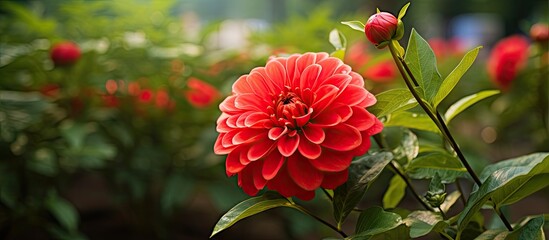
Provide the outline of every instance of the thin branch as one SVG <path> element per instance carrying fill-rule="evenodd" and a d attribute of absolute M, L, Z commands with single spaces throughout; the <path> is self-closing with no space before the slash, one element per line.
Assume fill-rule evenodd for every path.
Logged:
<path fill-rule="evenodd" d="M 344 232 L 328 222 L 315 215 L 311 212 L 303 207 L 294 203 L 293 202 L 293 207 L 308 215 L 312 217 L 323 224 L 327 226 L 333 230 L 337 232 L 343 237 L 345 238 L 349 236 Z"/>
<path fill-rule="evenodd" d="M 329 199 L 331 201 L 333 201 L 333 196 L 329 194 L 329 193 L 325 188 L 321 188 L 322 190 Z"/>

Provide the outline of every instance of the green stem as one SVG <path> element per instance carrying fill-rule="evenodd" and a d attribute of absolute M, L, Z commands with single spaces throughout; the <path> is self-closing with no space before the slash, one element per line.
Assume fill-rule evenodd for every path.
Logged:
<path fill-rule="evenodd" d="M 426 209 L 431 211 L 435 210 L 426 203 L 424 201 L 415 189 L 412 184 L 409 178 L 400 170 L 399 163 L 395 161 L 391 161 L 389 166 L 390 166 L 392 170 L 404 180 L 408 188 L 412 193 L 412 194 L 417 201 Z M 378 146 L 382 149 L 386 149 L 386 146 L 384 138 L 378 134 L 373 136 Z"/>
<path fill-rule="evenodd" d="M 443 219 L 447 219 L 446 216 L 444 212 L 440 207 L 439 205 L 438 207 L 437 207 L 441 214 L 443 218 Z"/>
<path fill-rule="evenodd" d="M 413 86 L 419 86 L 410 69 L 404 60 L 397 51 L 397 47 L 395 46 L 399 43 L 395 40 L 392 40 L 389 46 L 390 51 L 399 71 L 403 78 L 406 85 L 418 103 L 426 113 L 437 126 L 445 138 L 450 144 L 458 156 L 460 160 L 477 185 L 480 187 L 482 183 L 470 165 L 465 158 L 459 147 L 457 143 L 451 134 L 441 115 L 435 110 L 433 111 L 421 98 L 415 90 Z M 497 213 L 508 229 L 509 231 L 513 231 L 513 229 L 504 215 Z M 414 84 L 412 86 L 412 81 Z"/>
<path fill-rule="evenodd" d="M 297 204 L 292 202 L 292 206 L 296 209 L 315 219 L 325 225 L 337 232 L 343 237 L 346 238 L 347 236 L 347 234 L 340 229 L 326 221 L 315 215 L 311 212 L 303 207 Z"/>
<path fill-rule="evenodd" d="M 464 195 L 464 192 L 462 188 L 458 178 L 457 177 L 455 183 L 457 188 L 460 193 L 460 198 L 464 206 L 466 205 L 466 199 Z"/>
<path fill-rule="evenodd" d="M 329 194 L 329 193 L 325 188 L 321 188 L 322 190 L 329 199 L 331 201 L 333 201 L 333 196 Z"/>
<path fill-rule="evenodd" d="M 434 209 L 424 202 L 420 195 L 418 193 L 413 186 L 409 178 L 404 175 L 400 170 L 396 164 L 396 162 L 395 161 L 391 161 L 389 166 L 390 166 L 392 170 L 404 180 L 408 188 L 412 193 L 412 194 L 417 201 L 420 202 L 423 207 L 428 210 L 433 211 L 434 211 Z"/>

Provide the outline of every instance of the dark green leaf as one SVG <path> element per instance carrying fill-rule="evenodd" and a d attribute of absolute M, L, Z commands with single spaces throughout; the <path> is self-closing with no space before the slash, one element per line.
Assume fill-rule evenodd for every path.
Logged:
<path fill-rule="evenodd" d="M 480 175 L 487 179 L 476 191 L 472 193 L 458 221 L 458 236 L 464 230 L 474 213 L 478 212 L 483 205 L 491 198 L 496 209 L 520 200 L 528 196 L 532 193 L 540 189 L 549 185 L 549 181 L 542 181 L 539 179 L 547 179 L 549 172 L 549 153 L 536 153 L 503 161 L 487 167 Z"/>
<path fill-rule="evenodd" d="M 364 236 L 373 235 L 381 233 L 388 231 L 397 227 L 403 223 L 401 216 L 395 213 L 389 212 L 384 211 L 381 207 L 374 206 L 363 211 L 360 215 L 358 219 L 355 232 L 360 236 Z"/>
<path fill-rule="evenodd" d="M 443 80 L 438 71 L 435 55 L 426 40 L 421 37 L 414 29 L 412 29 L 405 57 L 405 61 L 419 85 L 423 90 L 425 99 L 432 104 L 434 98 L 438 91 Z"/>
<path fill-rule="evenodd" d="M 435 174 L 439 174 L 443 183 L 447 183 L 454 182 L 457 177 L 461 177 L 468 172 L 465 168 L 457 158 L 447 153 L 437 152 L 432 152 L 434 153 L 427 154 L 417 158 L 410 162 L 410 163 L 407 167 L 407 171 L 410 177 L 417 179 L 428 179 L 432 178 Z"/>
<path fill-rule="evenodd" d="M 240 203 L 235 206 L 222 216 L 215 226 L 213 231 L 210 237 L 226 229 L 234 224 L 239 221 L 245 218 L 262 212 L 273 208 L 280 207 L 292 207 L 292 203 L 287 199 L 275 192 L 267 192 L 261 196 L 251 198 L 244 201 Z"/>
<path fill-rule="evenodd" d="M 397 126 L 426 131 L 432 132 L 440 134 L 440 131 L 434 122 L 429 118 L 427 114 L 415 113 L 410 112 L 406 111 L 401 111 L 388 115 L 387 119 L 384 123 L 384 126 L 388 127 L 389 126 Z"/>
<path fill-rule="evenodd" d="M 363 32 L 365 31 L 365 26 L 362 22 L 358 21 L 343 21 L 345 22 L 341 22 L 341 23 L 350 27 L 355 30 Z"/>
<path fill-rule="evenodd" d="M 543 228 L 545 221 L 543 216 L 539 216 L 529 220 L 526 224 L 517 229 L 510 233 L 508 235 L 505 239 L 508 240 L 544 240 L 545 236 Z"/>
<path fill-rule="evenodd" d="M 381 152 L 377 153 L 369 154 L 353 162 L 349 169 L 349 178 L 345 183 L 334 190 L 333 206 L 335 219 L 339 227 L 341 225 L 348 215 L 360 201 L 368 188 L 374 180 L 375 180 L 385 167 L 393 158 L 392 154 L 388 152 Z"/>
<path fill-rule="evenodd" d="M 409 228 L 407 227 L 403 224 L 402 224 L 397 227 L 388 231 L 386 231 L 382 233 L 371 236 L 371 237 L 367 236 L 369 240 L 390 240 L 409 239 Z"/>
<path fill-rule="evenodd" d="M 416 106 L 417 102 L 413 96 L 408 89 L 392 89 L 381 93 L 376 95 L 377 103 L 374 105 L 368 108 L 368 111 L 375 115 L 379 118 L 392 113 L 395 112 L 412 108 Z"/>
<path fill-rule="evenodd" d="M 432 102 L 434 108 L 436 108 L 441 101 L 449 94 L 473 63 L 476 58 L 481 47 L 478 47 L 474 49 L 466 53 L 466 54 L 461 61 L 456 67 L 444 80 L 441 85 Z"/>
<path fill-rule="evenodd" d="M 46 202 L 46 207 L 59 222 L 61 226 L 71 232 L 76 231 L 77 229 L 79 219 L 78 212 L 72 204 L 66 200 L 60 197 L 55 193 L 51 192 Z"/>
<path fill-rule="evenodd" d="M 423 236 L 428 234 L 433 231 L 440 232 L 444 230 L 448 225 L 439 214 L 429 211 L 415 211 L 410 214 L 403 221 L 406 225 L 406 226 L 410 227 L 410 237 L 415 238 Z"/>
<path fill-rule="evenodd" d="M 383 197 L 383 207 L 386 208 L 395 208 L 400 202 L 404 196 L 405 195 L 406 185 L 405 181 L 400 176 L 395 174 L 391 179 L 389 183 L 389 186 Z"/>
<path fill-rule="evenodd" d="M 396 160 L 404 159 L 404 165 L 406 164 L 418 155 L 419 148 L 417 136 L 411 131 L 409 129 L 399 128 L 403 130 L 401 136 L 399 136 L 400 142 L 398 146 L 392 150 L 393 155 Z M 386 124 L 385 127 L 389 127 Z"/>
<path fill-rule="evenodd" d="M 446 121 L 446 122 L 450 122 L 453 118 L 466 109 L 476 103 L 486 98 L 500 93 L 500 91 L 498 90 L 485 90 L 487 91 L 482 91 L 465 97 L 459 100 L 455 103 L 449 107 L 444 116 Z"/>

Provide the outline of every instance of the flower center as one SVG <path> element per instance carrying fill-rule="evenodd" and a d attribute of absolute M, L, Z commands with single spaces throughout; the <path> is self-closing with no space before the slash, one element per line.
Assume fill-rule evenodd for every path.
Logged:
<path fill-rule="evenodd" d="M 308 122 L 309 118 L 309 111 L 308 107 L 302 100 L 298 95 L 291 91 L 287 91 L 279 94 L 278 98 L 275 103 L 273 114 L 271 116 L 273 120 L 277 123 L 282 126 L 286 126 L 292 129 L 297 129 L 301 127 Z"/>

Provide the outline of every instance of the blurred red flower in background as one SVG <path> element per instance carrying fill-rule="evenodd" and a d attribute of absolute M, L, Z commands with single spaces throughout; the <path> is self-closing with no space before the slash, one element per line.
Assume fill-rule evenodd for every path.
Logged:
<path fill-rule="evenodd" d="M 228 154 L 226 161 L 226 172 L 228 176 L 238 175 L 238 184 L 248 195 L 254 195 L 265 187 L 277 191 L 286 197 L 295 196 L 304 200 L 313 199 L 315 189 L 320 187 L 333 189 L 344 183 L 348 177 L 348 169 L 354 156 L 364 155 L 370 146 L 370 136 L 383 130 L 381 122 L 364 108 L 376 103 L 375 97 L 364 88 L 363 78 L 340 60 L 325 53 L 307 53 L 302 55 L 296 54 L 286 58 L 278 57 L 267 62 L 266 66 L 253 69 L 248 75 L 243 75 L 232 86 L 232 95 L 226 98 L 220 105 L 221 115 L 217 121 L 218 136 L 214 148 L 215 154 Z"/>
<path fill-rule="evenodd" d="M 55 44 L 52 48 L 50 53 L 50 57 L 56 66 L 62 66 L 74 64 L 80 57 L 81 54 L 80 49 L 75 43 L 69 42 L 62 42 Z"/>
<path fill-rule="evenodd" d="M 365 78 L 372 81 L 381 83 L 385 82 L 389 82 L 397 78 L 398 74 L 396 67 L 392 59 L 381 60 L 376 63 L 372 64 L 373 56 L 369 54 L 368 47 L 365 42 L 356 42 L 355 44 L 351 45 L 345 57 L 345 62 L 351 66 L 353 70 L 361 74 Z"/>
<path fill-rule="evenodd" d="M 198 108 L 203 108 L 211 106 L 214 102 L 220 98 L 221 94 L 216 88 L 209 84 L 203 81 L 196 78 L 188 78 L 187 85 L 188 89 L 184 91 L 184 95 L 191 105 Z"/>
<path fill-rule="evenodd" d="M 487 68 L 492 81 L 504 90 L 508 89 L 520 70 L 524 67 L 528 57 L 529 43 L 525 37 L 518 35 L 513 35 L 500 40 L 492 49 L 488 61 Z"/>
<path fill-rule="evenodd" d="M 428 40 L 428 42 L 434 53 L 438 61 L 439 60 L 443 60 L 448 57 L 457 56 L 458 56 L 462 55 L 465 49 L 461 40 L 457 38 L 453 38 L 449 40 L 444 39 L 440 38 L 432 38 Z"/>
<path fill-rule="evenodd" d="M 548 40 L 549 42 L 549 25 L 548 25 L 544 23 L 535 23 L 530 29 L 530 36 L 534 41 L 539 42 L 546 43 Z"/>

